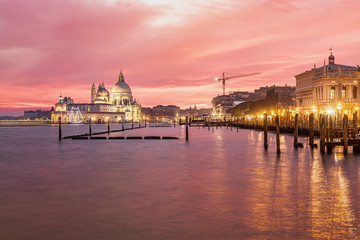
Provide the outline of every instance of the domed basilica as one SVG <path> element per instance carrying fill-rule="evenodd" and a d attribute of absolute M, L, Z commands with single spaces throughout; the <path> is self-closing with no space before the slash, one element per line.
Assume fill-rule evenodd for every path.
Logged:
<path fill-rule="evenodd" d="M 80 122 L 90 118 L 94 121 L 99 122 L 105 122 L 109 120 L 113 122 L 117 122 L 125 120 L 127 121 L 131 120 L 138 121 L 141 116 L 141 105 L 134 100 L 132 94 L 130 86 L 126 82 L 122 70 L 120 72 L 118 80 L 112 88 L 111 93 L 105 88 L 104 82 L 100 83 L 97 89 L 94 83 L 91 88 L 91 103 L 74 103 L 72 99 L 68 97 L 64 97 L 64 100 L 60 94 L 59 100 L 52 112 L 52 119 L 55 123 L 59 117 L 62 116 L 62 122 Z"/>

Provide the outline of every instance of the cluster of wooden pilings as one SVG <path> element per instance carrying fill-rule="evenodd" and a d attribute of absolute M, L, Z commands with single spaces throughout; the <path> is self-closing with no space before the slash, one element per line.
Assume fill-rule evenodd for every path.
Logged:
<path fill-rule="evenodd" d="M 186 117 L 186 135 L 188 141 L 188 126 L 201 126 L 206 127 L 207 126 L 210 131 L 210 127 L 217 128 L 222 126 L 252 129 L 264 131 L 264 146 L 266 150 L 268 146 L 267 137 L 268 139 L 268 131 L 274 131 L 276 135 L 276 149 L 279 154 L 281 152 L 280 133 L 294 134 L 294 148 L 303 147 L 303 143 L 299 143 L 299 135 L 306 136 L 308 137 L 308 143 L 311 148 L 316 148 L 319 146 L 314 142 L 315 137 L 319 137 L 320 149 L 322 153 L 326 152 L 331 153 L 335 146 L 342 146 L 344 154 L 348 154 L 348 147 L 352 146 L 354 152 L 360 152 L 360 138 L 358 138 L 359 131 L 358 124 L 358 112 L 354 111 L 350 122 L 347 114 L 333 114 L 335 113 L 317 114 L 313 113 L 307 114 L 301 114 L 297 113 L 292 115 L 280 114 L 264 114 L 258 117 L 249 117 L 222 119 L 206 119 L 203 121 L 193 122 L 191 118 Z"/>
<path fill-rule="evenodd" d="M 107 126 L 107 131 L 100 132 L 94 133 L 92 131 L 92 124 L 93 124 L 91 119 L 90 118 L 88 122 L 89 128 L 89 133 L 84 134 L 80 135 L 76 135 L 76 137 L 87 136 L 97 135 L 102 134 L 113 132 L 125 131 L 126 130 L 135 129 L 140 128 L 147 127 L 147 123 L 145 119 L 143 122 L 144 126 L 141 126 L 141 121 L 138 121 L 138 125 L 136 128 L 135 124 L 136 124 L 132 119 L 131 124 L 131 128 L 129 128 L 125 129 L 125 124 L 130 122 L 121 121 L 122 128 L 119 130 L 111 130 L 110 127 L 110 121 L 108 121 L 106 122 Z M 58 137 L 59 135 L 59 140 L 60 142 L 63 138 L 62 137 L 62 128 L 61 117 L 59 117 L 59 122 L 58 120 L 59 126 L 59 132 Z M 71 138 L 75 136 L 66 136 L 68 137 L 63 137 L 66 138 Z"/>

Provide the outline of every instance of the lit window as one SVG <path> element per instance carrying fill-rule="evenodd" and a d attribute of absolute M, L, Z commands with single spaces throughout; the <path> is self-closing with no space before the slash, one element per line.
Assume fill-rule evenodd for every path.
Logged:
<path fill-rule="evenodd" d="M 342 87 L 342 99 L 346 99 L 346 87 Z"/>
<path fill-rule="evenodd" d="M 335 87 L 331 87 L 330 94 L 330 99 L 335 99 Z"/>

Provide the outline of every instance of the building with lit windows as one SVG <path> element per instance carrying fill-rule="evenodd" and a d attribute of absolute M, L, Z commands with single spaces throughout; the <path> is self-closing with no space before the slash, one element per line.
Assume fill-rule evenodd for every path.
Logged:
<path fill-rule="evenodd" d="M 93 122 L 104 122 L 109 121 L 113 122 L 130 121 L 132 120 L 137 121 L 141 118 L 141 105 L 133 98 L 131 89 L 125 81 L 124 75 L 121 70 L 117 83 L 112 87 L 111 94 L 105 87 L 104 81 L 98 86 L 97 90 L 94 83 L 91 88 L 91 103 L 76 103 L 69 97 L 63 97 L 60 95 L 59 99 L 54 108 L 51 114 L 51 118 L 53 122 L 57 122 L 60 116 L 63 123 L 74 123 L 87 121 L 91 118 Z"/>
<path fill-rule="evenodd" d="M 316 66 L 312 69 L 299 74 L 295 76 L 296 80 L 296 89 L 295 93 L 296 97 L 296 107 L 301 111 L 306 111 L 315 110 L 326 111 L 330 109 L 342 108 L 345 111 L 354 111 L 359 105 L 359 85 L 356 73 L 359 69 L 356 67 L 337 64 L 335 62 L 335 57 L 331 54 L 328 59 L 328 64 L 324 63 L 323 67 L 316 68 Z"/>

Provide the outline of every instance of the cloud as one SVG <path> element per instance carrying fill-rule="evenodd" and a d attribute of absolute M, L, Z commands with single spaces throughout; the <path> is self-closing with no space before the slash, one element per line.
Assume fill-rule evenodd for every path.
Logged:
<path fill-rule="evenodd" d="M 160 104 L 177 104 L 183 106 L 193 103 L 210 105 L 211 99 L 221 91 L 221 86 L 212 80 L 223 72 L 238 74 L 253 72 L 263 73 L 253 81 L 238 79 L 233 88 L 250 90 L 264 85 L 281 84 L 295 84 L 293 76 L 312 67 L 315 62 L 319 66 L 329 54 L 328 47 L 333 46 L 336 61 L 351 65 L 360 63 L 359 48 L 356 40 L 360 35 L 360 31 L 357 27 L 360 17 L 357 13 L 360 3 L 353 1 L 332 0 L 325 3 L 313 0 L 288 2 L 283 0 L 267 1 L 148 1 L 104 1 L 15 0 L 0 2 L 0 77 L 2 102 L 0 108 L 35 106 L 50 106 L 55 102 L 60 91 L 65 95 L 73 97 L 78 102 L 89 102 L 89 90 L 92 83 L 104 81 L 109 90 L 116 81 L 119 70 L 123 69 L 127 83 L 131 86 L 135 97 L 145 106 Z"/>

